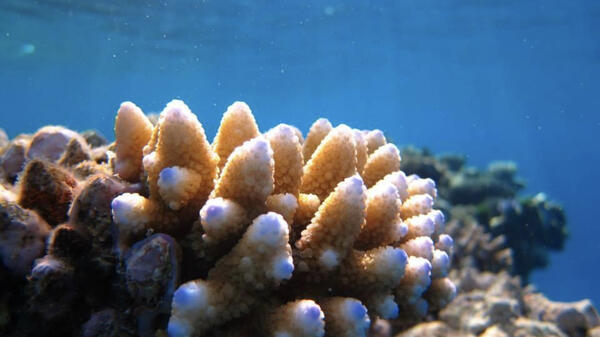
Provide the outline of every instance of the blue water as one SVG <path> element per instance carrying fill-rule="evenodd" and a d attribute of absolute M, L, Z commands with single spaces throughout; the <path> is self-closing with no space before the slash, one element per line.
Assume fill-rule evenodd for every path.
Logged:
<path fill-rule="evenodd" d="M 552 256 L 550 268 L 535 273 L 531 280 L 554 300 L 575 300 L 587 297 L 600 304 L 600 224 L 597 217 L 600 153 L 600 2 L 595 0 L 506 0 L 294 1 L 275 3 L 271 1 L 128 1 L 126 6 L 119 1 L 1 0 L 0 7 L 0 125 L 12 136 L 55 122 L 79 130 L 95 128 L 110 137 L 117 106 L 124 100 L 133 100 L 147 112 L 159 111 L 171 98 L 183 98 L 202 121 L 211 139 L 226 107 L 235 100 L 248 101 L 263 131 L 283 121 L 307 130 L 314 120 L 324 115 L 334 123 L 343 122 L 359 128 L 381 128 L 395 143 L 427 146 L 435 152 L 459 152 L 467 155 L 470 164 L 482 167 L 496 158 L 515 160 L 531 194 L 542 190 L 565 206 L 572 235 L 564 252 Z"/>

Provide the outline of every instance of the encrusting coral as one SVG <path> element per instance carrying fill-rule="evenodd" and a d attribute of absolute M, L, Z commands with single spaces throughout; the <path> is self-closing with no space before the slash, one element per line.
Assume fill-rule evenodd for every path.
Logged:
<path fill-rule="evenodd" d="M 402 173 L 400 153 L 379 130 L 364 131 L 318 119 L 304 139 L 297 128 L 282 123 L 261 134 L 248 105 L 237 101 L 226 110 L 213 144 L 209 143 L 199 120 L 181 100 L 168 102 L 155 124 L 131 101 L 121 104 L 115 121 L 115 143 L 89 142 L 80 135 L 60 127 L 44 127 L 33 137 L 25 135 L 3 149 L 2 206 L 8 222 L 2 228 L 0 239 L 10 241 L 0 253 L 11 273 L 20 277 L 27 273 L 28 310 L 14 325 L 35 334 L 44 329 L 26 325 L 29 317 L 63 334 L 74 326 L 83 327 L 83 335 L 96 336 L 104 318 L 110 335 L 152 335 L 160 333 L 176 336 L 366 336 L 377 319 L 397 319 L 407 325 L 441 309 L 454 298 L 457 289 L 448 277 L 453 241 L 445 232 L 443 213 L 432 208 L 438 194 L 433 180 Z M 21 253 L 11 240 L 16 234 L 32 238 Z M 54 307 L 59 301 L 79 309 L 75 315 Z M 45 254 L 43 249 L 45 236 L 49 237 Z M 57 300 L 59 290 L 64 300 Z"/>

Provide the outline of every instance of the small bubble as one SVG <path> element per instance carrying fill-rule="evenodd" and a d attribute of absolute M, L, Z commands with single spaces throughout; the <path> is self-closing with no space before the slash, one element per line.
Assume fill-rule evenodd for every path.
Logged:
<path fill-rule="evenodd" d="M 5 35 L 6 37 L 10 37 L 10 33 L 8 32 L 6 32 Z"/>
<path fill-rule="evenodd" d="M 539 131 L 543 130 L 542 129 L 542 126 L 539 126 L 538 124 L 537 129 Z"/>
<path fill-rule="evenodd" d="M 281 68 L 283 69 L 280 69 L 280 73 L 283 74 L 285 74 L 285 69 Z"/>
<path fill-rule="evenodd" d="M 112 57 L 115 58 L 118 56 L 116 54 L 112 54 Z"/>

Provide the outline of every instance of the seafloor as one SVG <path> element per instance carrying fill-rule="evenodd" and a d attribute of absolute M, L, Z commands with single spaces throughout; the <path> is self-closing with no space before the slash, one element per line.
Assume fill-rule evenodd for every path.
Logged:
<path fill-rule="evenodd" d="M 399 150 L 377 130 L 362 131 L 318 120 L 307 134 L 284 124 L 261 134 L 248 107 L 237 102 L 227 110 L 214 143 L 209 144 L 200 123 L 182 102 L 171 103 L 160 116 L 145 117 L 134 105 L 122 105 L 116 125 L 116 141 L 111 143 L 95 131 L 75 132 L 62 127 L 48 127 L 10 139 L 0 129 L 0 333 L 4 336 L 179 336 L 487 336 L 600 336 L 600 317 L 589 300 L 570 303 L 553 302 L 527 283 L 532 270 L 548 265 L 548 251 L 560 251 L 568 238 L 567 219 L 560 205 L 551 201 L 542 193 L 530 197 L 519 194 L 524 187 L 514 162 L 494 162 L 485 170 L 470 168 L 462 155 L 434 155 L 423 149 L 408 147 Z"/>

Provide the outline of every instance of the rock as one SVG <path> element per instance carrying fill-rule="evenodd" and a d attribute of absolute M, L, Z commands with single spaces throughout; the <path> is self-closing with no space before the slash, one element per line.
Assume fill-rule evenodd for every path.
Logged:
<path fill-rule="evenodd" d="M 450 326 L 455 329 L 475 334 L 480 334 L 492 325 L 499 324 L 508 324 L 510 320 L 519 316 L 521 309 L 518 301 L 511 298 L 506 298 L 489 295 L 482 291 L 473 291 L 468 293 L 459 294 L 452 304 L 447 307 L 440 312 L 439 317 Z"/>
<path fill-rule="evenodd" d="M 28 274 L 31 269 L 33 261 L 44 254 L 45 248 L 45 242 L 50 230 L 50 226 L 40 217 L 34 212 L 23 208 L 15 203 L 4 199 L 0 194 L 0 256 L 5 267 L 17 275 L 23 276 Z"/>
<path fill-rule="evenodd" d="M 18 203 L 23 207 L 37 211 L 52 227 L 68 220 L 67 214 L 74 195 L 74 190 L 77 185 L 77 181 L 69 172 L 58 166 L 43 160 L 35 159 L 28 163 L 20 179 L 20 187 Z"/>
<path fill-rule="evenodd" d="M 99 131 L 95 130 L 87 130 L 83 132 L 82 131 L 81 135 L 92 148 L 94 148 L 102 146 L 107 144 L 108 143 L 106 139 Z"/>
<path fill-rule="evenodd" d="M 13 141 L 13 142 L 8 145 L 3 153 L 0 157 L 0 173 L 8 182 L 13 183 L 16 179 L 18 175 L 21 171 L 27 159 L 26 158 L 25 153 L 28 146 L 28 142 L 23 139 Z"/>
<path fill-rule="evenodd" d="M 549 337 L 567 337 L 567 335 L 565 334 L 553 324 L 548 322 L 541 322 L 532 320 L 525 318 L 521 317 L 516 319 L 514 323 L 514 329 L 510 335 L 516 337 L 536 337 L 540 336 Z"/>
<path fill-rule="evenodd" d="M 431 337 L 474 337 L 475 335 L 467 333 L 463 333 L 455 331 L 443 322 L 437 321 L 422 323 L 413 327 L 402 333 L 396 335 L 395 337 L 420 337 L 424 336 Z"/>
<path fill-rule="evenodd" d="M 586 337 L 586 331 L 591 329 L 600 325 L 600 318 L 597 311 L 589 300 L 584 300 L 568 303 L 551 301 L 541 294 L 537 293 L 533 293 L 524 295 L 525 310 L 528 311 L 528 318 L 555 323 L 560 329 L 571 337 Z"/>
<path fill-rule="evenodd" d="M 36 159 L 36 158 L 48 160 L 54 162 L 58 160 L 65 150 L 70 140 L 76 138 L 83 142 L 86 142 L 81 136 L 74 131 L 68 129 L 60 126 L 46 126 L 37 131 L 32 139 L 26 154 L 28 158 L 32 159 Z"/>
<path fill-rule="evenodd" d="M 510 337 L 509 335 L 498 326 L 494 325 L 485 330 L 482 334 L 479 335 L 479 337 Z"/>

